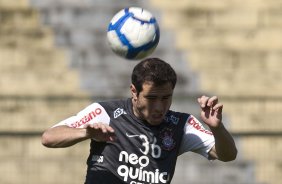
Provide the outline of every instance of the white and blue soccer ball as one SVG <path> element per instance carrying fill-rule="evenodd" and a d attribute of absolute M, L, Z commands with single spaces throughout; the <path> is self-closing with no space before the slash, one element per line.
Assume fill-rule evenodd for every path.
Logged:
<path fill-rule="evenodd" d="M 109 45 L 114 52 L 115 53 L 120 56 L 127 59 L 141 59 L 149 55 L 154 51 L 157 46 L 159 42 L 160 34 L 158 23 L 155 17 L 148 11 L 142 8 L 136 7 L 131 7 L 123 9 L 116 14 L 112 19 L 108 27 L 107 37 Z"/>

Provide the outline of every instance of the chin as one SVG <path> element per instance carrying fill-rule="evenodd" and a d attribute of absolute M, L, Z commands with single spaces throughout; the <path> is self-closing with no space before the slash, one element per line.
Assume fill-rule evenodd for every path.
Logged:
<path fill-rule="evenodd" d="M 149 124 L 154 125 L 160 125 L 161 124 L 163 119 L 159 120 L 161 121 L 149 121 Z"/>

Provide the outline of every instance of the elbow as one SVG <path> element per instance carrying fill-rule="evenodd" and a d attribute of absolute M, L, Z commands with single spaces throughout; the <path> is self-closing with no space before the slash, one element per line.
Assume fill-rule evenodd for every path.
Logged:
<path fill-rule="evenodd" d="M 54 147 L 51 145 L 53 145 L 51 140 L 52 140 L 50 135 L 48 134 L 48 130 L 46 131 L 42 134 L 41 141 L 42 145 L 46 147 L 50 148 Z"/>
<path fill-rule="evenodd" d="M 228 161 L 234 161 L 237 157 L 238 151 L 236 147 L 235 146 L 233 151 L 232 154 L 230 154 Z"/>
<path fill-rule="evenodd" d="M 233 161 L 237 158 L 237 154 L 238 152 L 236 148 L 231 152 L 229 153 L 224 155 L 224 156 L 219 157 L 219 161 L 220 160 L 224 162 L 228 162 Z"/>
<path fill-rule="evenodd" d="M 236 155 L 232 156 L 234 155 L 230 156 L 219 159 L 220 160 L 224 162 L 228 162 L 233 161 L 236 159 Z"/>

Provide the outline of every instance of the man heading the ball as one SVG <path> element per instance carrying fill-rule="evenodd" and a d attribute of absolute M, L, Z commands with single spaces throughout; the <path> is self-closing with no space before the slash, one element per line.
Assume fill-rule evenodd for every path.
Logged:
<path fill-rule="evenodd" d="M 126 183 L 131 184 L 135 183 L 152 184 L 170 184 L 174 173 L 177 157 L 183 153 L 191 151 L 199 154 L 209 159 L 217 159 L 223 161 L 230 161 L 236 159 L 237 151 L 234 141 L 232 137 L 225 128 L 222 122 L 222 111 L 223 107 L 216 96 L 211 97 L 203 96 L 197 99 L 200 107 L 201 120 L 209 127 L 209 130 L 204 128 L 199 120 L 189 113 L 183 112 L 177 112 L 170 110 L 173 93 L 177 79 L 176 73 L 169 64 L 157 58 L 148 58 L 137 64 L 133 70 L 132 75 L 132 83 L 130 86 L 131 98 L 125 99 L 96 102 L 90 105 L 74 116 L 68 118 L 58 123 L 44 132 L 42 136 L 42 144 L 48 147 L 68 147 L 85 140 L 90 139 L 90 153 L 87 162 L 88 167 L 85 184 L 122 184 Z"/>

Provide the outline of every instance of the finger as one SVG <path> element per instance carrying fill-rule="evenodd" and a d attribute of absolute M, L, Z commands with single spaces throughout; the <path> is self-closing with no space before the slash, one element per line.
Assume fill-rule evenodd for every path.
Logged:
<path fill-rule="evenodd" d="M 213 110 L 217 111 L 221 110 L 221 112 L 223 108 L 223 104 L 217 103 L 219 104 L 214 105 L 212 108 Z"/>
<path fill-rule="evenodd" d="M 100 129 L 101 129 L 103 133 L 110 133 L 110 134 L 114 133 L 114 129 L 110 126 L 106 124 L 101 123 L 100 125 Z"/>
<path fill-rule="evenodd" d="M 82 127 L 84 128 L 89 129 L 97 129 L 97 128 L 96 124 L 86 124 Z"/>
<path fill-rule="evenodd" d="M 99 127 L 101 129 L 102 133 L 107 133 L 108 132 L 106 126 L 104 124 L 100 124 Z"/>
<path fill-rule="evenodd" d="M 108 136 L 108 140 L 111 141 L 115 141 L 116 139 L 116 135 L 113 133 L 109 133 Z"/>
<path fill-rule="evenodd" d="M 211 107 L 215 106 L 218 102 L 218 97 L 216 96 L 212 96 L 214 97 L 209 98 L 207 102 L 207 106 Z"/>
<path fill-rule="evenodd" d="M 84 123 L 83 128 L 87 129 L 86 128 L 90 127 L 90 124 L 85 124 Z"/>
<path fill-rule="evenodd" d="M 115 141 L 116 139 L 116 137 L 112 136 L 110 136 L 108 140 L 109 141 Z"/>
<path fill-rule="evenodd" d="M 114 129 L 110 126 L 107 125 L 105 126 L 108 132 L 113 133 L 114 133 Z"/>
<path fill-rule="evenodd" d="M 98 123 L 94 123 L 93 125 L 92 123 L 90 127 L 96 130 L 100 128 L 100 124 Z"/>
<path fill-rule="evenodd" d="M 116 140 L 116 136 L 114 132 L 114 130 L 111 126 L 107 125 L 105 125 L 105 127 L 107 131 L 107 139 L 108 141 L 112 141 Z"/>
<path fill-rule="evenodd" d="M 206 96 L 201 96 L 203 97 L 198 98 L 198 103 L 200 104 L 201 108 L 205 108 L 207 104 L 209 98 Z"/>

